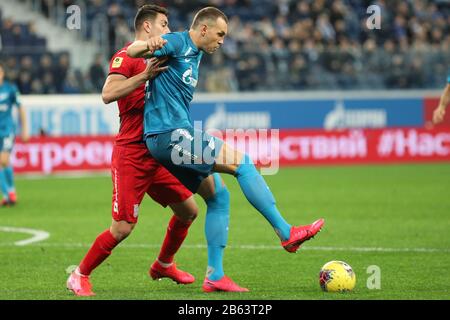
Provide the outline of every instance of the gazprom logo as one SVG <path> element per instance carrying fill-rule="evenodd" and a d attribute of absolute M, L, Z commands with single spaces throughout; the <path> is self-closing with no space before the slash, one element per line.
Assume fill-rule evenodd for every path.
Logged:
<path fill-rule="evenodd" d="M 271 117 L 270 112 L 263 111 L 249 112 L 231 112 L 227 110 L 225 104 L 221 103 L 216 105 L 215 112 L 206 119 L 205 126 L 206 129 L 213 129 L 211 128 L 222 130 L 232 128 L 238 128 L 242 129 L 253 128 L 265 129 L 271 127 Z"/>
<path fill-rule="evenodd" d="M 344 103 L 340 101 L 336 103 L 336 104 L 334 109 L 326 115 L 324 122 L 324 128 L 328 130 L 336 129 L 355 128 L 381 128 L 386 127 L 387 123 L 387 115 L 386 110 L 382 109 L 345 109 Z"/>
<path fill-rule="evenodd" d="M 182 79 L 184 83 L 191 86 L 195 88 L 197 85 L 198 80 L 193 77 L 193 72 L 192 68 L 190 68 L 184 72 L 183 75 Z"/>

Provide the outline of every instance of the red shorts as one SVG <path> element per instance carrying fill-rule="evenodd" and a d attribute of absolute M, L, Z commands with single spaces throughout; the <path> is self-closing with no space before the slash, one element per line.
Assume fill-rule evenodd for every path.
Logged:
<path fill-rule="evenodd" d="M 153 200 L 165 207 L 170 204 L 182 202 L 193 195 L 184 185 L 161 165 L 156 160 L 151 157 L 145 144 L 131 144 L 120 146 L 114 145 L 112 156 L 111 167 L 113 187 L 112 206 L 112 215 L 114 220 L 119 221 L 123 220 L 132 223 L 136 223 L 138 217 L 140 204 L 146 192 Z"/>

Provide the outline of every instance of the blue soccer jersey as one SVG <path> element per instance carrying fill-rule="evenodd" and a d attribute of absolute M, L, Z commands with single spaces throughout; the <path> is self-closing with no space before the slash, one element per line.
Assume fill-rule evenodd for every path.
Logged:
<path fill-rule="evenodd" d="M 15 134 L 15 124 L 12 112 L 14 107 L 20 107 L 21 104 L 20 99 L 20 95 L 18 90 L 16 86 L 10 83 L 5 81 L 0 87 L 0 137 L 6 137 L 12 134 Z"/>
<path fill-rule="evenodd" d="M 168 56 L 168 70 L 157 76 L 146 89 L 146 94 L 144 116 L 144 137 L 153 134 L 168 132 L 174 129 L 192 126 L 189 110 L 189 106 L 194 94 L 198 79 L 199 65 L 204 52 L 198 49 L 191 39 L 188 31 L 171 33 L 161 36 L 168 41 L 162 49 L 156 51 L 153 55 L 157 57 Z"/>

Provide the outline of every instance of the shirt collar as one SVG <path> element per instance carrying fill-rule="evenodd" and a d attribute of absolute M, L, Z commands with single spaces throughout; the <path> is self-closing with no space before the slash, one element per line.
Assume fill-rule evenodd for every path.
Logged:
<path fill-rule="evenodd" d="M 189 30 L 185 30 L 184 32 L 186 35 L 187 40 L 188 38 L 188 43 L 192 48 L 193 50 L 197 52 L 200 51 L 198 47 L 196 46 L 191 38 L 190 33 L 189 35 Z"/>

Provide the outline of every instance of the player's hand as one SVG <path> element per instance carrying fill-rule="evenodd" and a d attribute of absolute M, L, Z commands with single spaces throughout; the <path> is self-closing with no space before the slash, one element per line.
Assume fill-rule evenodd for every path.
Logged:
<path fill-rule="evenodd" d="M 154 78 L 160 73 L 166 71 L 168 68 L 168 66 L 162 66 L 168 59 L 168 57 L 158 58 L 154 57 L 152 58 L 147 60 L 147 63 L 146 68 L 144 72 L 147 80 Z"/>
<path fill-rule="evenodd" d="M 153 37 L 148 40 L 147 41 L 147 47 L 149 51 L 149 53 L 153 53 L 153 52 L 162 48 L 167 42 L 168 41 L 164 39 L 160 36 L 157 36 Z"/>
<path fill-rule="evenodd" d="M 436 124 L 441 123 L 443 121 L 445 114 L 445 108 L 443 108 L 440 106 L 434 110 L 433 117 L 433 123 Z"/>

